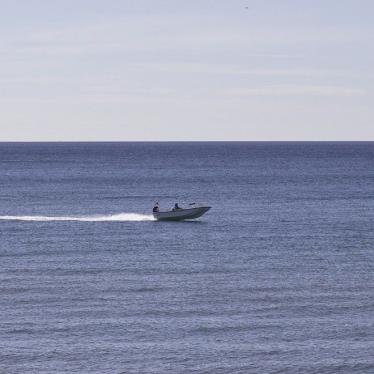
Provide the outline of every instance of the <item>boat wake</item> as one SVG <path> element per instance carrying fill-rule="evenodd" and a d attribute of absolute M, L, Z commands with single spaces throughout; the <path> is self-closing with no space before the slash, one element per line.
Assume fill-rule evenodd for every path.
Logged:
<path fill-rule="evenodd" d="M 135 213 L 119 213 L 121 214 L 109 215 L 85 216 L 9 216 L 11 215 L 0 216 L 0 220 L 28 221 L 40 221 L 38 222 L 47 221 L 70 221 L 93 222 L 99 222 L 122 221 L 154 221 L 154 217 L 152 215 L 148 215 Z"/>

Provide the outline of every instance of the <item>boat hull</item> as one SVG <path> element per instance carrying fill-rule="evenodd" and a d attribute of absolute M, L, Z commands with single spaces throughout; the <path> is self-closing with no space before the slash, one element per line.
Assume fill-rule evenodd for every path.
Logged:
<path fill-rule="evenodd" d="M 154 212 L 153 215 L 156 220 L 163 221 L 177 221 L 195 219 L 200 217 L 207 212 L 210 208 L 211 207 L 197 207 L 195 208 L 185 209 L 181 209 L 173 211 L 159 212 Z"/>

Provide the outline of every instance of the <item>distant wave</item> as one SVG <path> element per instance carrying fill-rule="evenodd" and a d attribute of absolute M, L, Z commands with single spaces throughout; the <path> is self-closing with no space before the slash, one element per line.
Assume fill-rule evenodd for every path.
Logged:
<path fill-rule="evenodd" d="M 135 213 L 119 213 L 121 214 L 109 215 L 83 216 L 12 216 L 10 215 L 0 216 L 0 220 L 6 220 L 29 221 L 72 221 L 93 222 L 116 221 L 153 221 L 154 219 L 152 215 L 148 215 Z"/>

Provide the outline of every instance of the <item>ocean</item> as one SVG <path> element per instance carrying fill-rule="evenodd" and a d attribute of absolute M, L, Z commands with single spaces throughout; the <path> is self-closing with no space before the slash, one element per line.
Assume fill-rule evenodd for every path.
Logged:
<path fill-rule="evenodd" d="M 120 143 L 0 143 L 0 373 L 225 373 L 353 374 L 374 373 L 374 142 L 260 142 Z M 194 202 L 208 203 L 213 208 L 196 222 L 154 222 L 151 211 L 156 200 L 165 209 Z"/>

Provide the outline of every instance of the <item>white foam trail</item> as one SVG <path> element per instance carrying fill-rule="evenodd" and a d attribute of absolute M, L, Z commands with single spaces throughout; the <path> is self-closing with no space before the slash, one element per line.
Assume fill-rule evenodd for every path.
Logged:
<path fill-rule="evenodd" d="M 114 221 L 153 221 L 154 219 L 153 215 L 148 215 L 133 213 L 119 213 L 121 214 L 109 215 L 87 216 L 9 216 L 0 216 L 0 220 L 6 220 L 29 221 L 76 221 L 91 222 Z"/>

